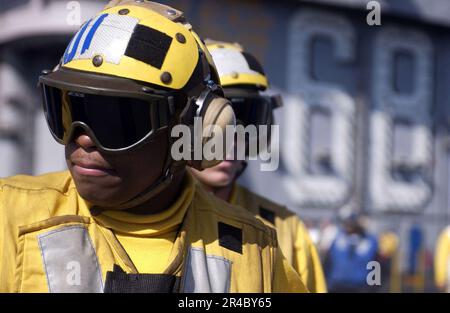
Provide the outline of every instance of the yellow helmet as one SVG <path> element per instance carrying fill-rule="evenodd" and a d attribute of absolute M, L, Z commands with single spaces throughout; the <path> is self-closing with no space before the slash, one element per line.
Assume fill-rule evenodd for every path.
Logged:
<path fill-rule="evenodd" d="M 166 6 L 147 1 L 138 1 L 126 0 L 124 1 L 113 1 L 101 12 L 94 18 L 86 22 L 73 38 L 66 51 L 61 64 L 63 68 L 120 77 L 148 83 L 157 86 L 178 90 L 202 83 L 209 73 L 201 73 L 201 64 L 205 56 L 200 55 L 196 36 L 191 30 L 190 25 L 186 24 L 181 12 Z"/>
<path fill-rule="evenodd" d="M 208 130 L 213 125 L 223 129 L 236 123 L 229 101 L 224 98 L 213 61 L 204 44 L 186 21 L 182 12 L 161 4 L 142 0 L 113 0 L 97 16 L 83 24 L 70 42 L 59 65 L 52 71 L 45 72 L 39 79 L 43 95 L 44 108 L 50 130 L 55 139 L 62 144 L 68 144 L 76 134 L 76 129 L 81 128 L 89 135 L 101 152 L 112 153 L 125 152 L 147 143 L 154 134 L 178 124 L 192 126 L 197 117 L 202 119 L 204 130 L 202 140 L 203 144 L 212 139 Z M 184 161 L 174 161 L 169 150 L 162 180 L 170 182 L 171 173 L 177 168 L 182 168 Z M 188 165 L 201 169 L 219 164 L 221 160 L 196 160 Z"/>
<path fill-rule="evenodd" d="M 269 144 L 271 137 L 271 126 L 274 122 L 273 109 L 282 106 L 282 100 L 280 95 L 270 96 L 263 92 L 269 88 L 269 83 L 261 63 L 253 55 L 249 53 L 238 43 L 230 43 L 218 41 L 207 40 L 206 45 L 211 54 L 217 69 L 220 81 L 224 91 L 225 96 L 230 100 L 237 119 L 238 123 L 246 127 L 250 125 L 257 126 L 256 138 L 262 139 L 266 136 L 267 140 L 259 140 L 261 150 L 266 149 L 260 144 L 264 143 Z M 267 126 L 267 132 L 259 126 Z M 245 152 L 249 153 L 248 148 Z"/>
<path fill-rule="evenodd" d="M 251 54 L 245 51 L 242 46 L 236 43 L 228 43 L 219 41 L 207 40 L 206 45 L 212 56 L 220 78 L 220 81 L 223 87 L 242 86 L 253 86 L 260 90 L 264 90 L 269 88 L 269 83 L 263 68 L 259 61 Z"/>

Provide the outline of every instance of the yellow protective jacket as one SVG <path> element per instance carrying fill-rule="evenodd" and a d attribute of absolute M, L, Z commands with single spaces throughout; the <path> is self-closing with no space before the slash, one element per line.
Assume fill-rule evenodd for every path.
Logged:
<path fill-rule="evenodd" d="M 436 284 L 440 289 L 444 291 L 450 292 L 450 225 L 442 232 L 438 239 L 436 247 L 435 256 L 435 280 Z"/>
<path fill-rule="evenodd" d="M 250 211 L 256 216 L 261 218 L 270 225 L 274 225 L 277 231 L 279 244 L 282 251 L 287 260 L 300 275 L 301 279 L 310 292 L 321 293 L 327 292 L 326 283 L 320 259 L 315 246 L 304 224 L 295 213 L 291 212 L 286 208 L 254 193 L 243 187 L 235 184 L 230 201 L 231 204 L 242 206 Z"/>
<path fill-rule="evenodd" d="M 99 292 L 121 290 L 118 286 L 124 284 L 131 290 L 140 290 L 132 281 L 141 283 L 156 282 L 164 286 L 155 291 L 194 292 L 308 292 L 299 277 L 283 257 L 277 246 L 276 233 L 244 210 L 230 205 L 210 195 L 199 187 L 195 187 L 194 195 L 172 248 L 167 269 L 159 275 L 137 273 L 136 268 L 110 228 L 92 215 L 87 204 L 79 195 L 68 171 L 38 177 L 20 176 L 0 180 L 0 292 Z"/>

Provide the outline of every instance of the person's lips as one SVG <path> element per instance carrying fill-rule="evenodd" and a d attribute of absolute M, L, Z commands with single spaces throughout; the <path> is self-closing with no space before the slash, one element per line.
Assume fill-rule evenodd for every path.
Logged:
<path fill-rule="evenodd" d="M 73 170 L 78 174 L 83 176 L 102 177 L 102 176 L 115 175 L 117 174 L 115 170 L 106 166 L 101 165 L 90 162 L 82 161 L 78 160 L 72 162 L 73 166 Z"/>

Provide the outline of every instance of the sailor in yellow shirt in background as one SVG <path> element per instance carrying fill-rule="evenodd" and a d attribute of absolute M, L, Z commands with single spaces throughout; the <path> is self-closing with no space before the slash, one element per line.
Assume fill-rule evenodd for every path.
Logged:
<path fill-rule="evenodd" d="M 232 108 L 223 95 L 209 54 L 180 11 L 152 2 L 119 1 L 115 0 L 95 17 L 85 23 L 71 41 L 59 65 L 52 71 L 46 71 L 40 78 L 46 118 L 52 134 L 59 143 L 64 144 L 69 171 L 36 177 L 20 176 L 0 180 L 0 292 L 307 292 L 305 287 L 278 247 L 275 231 L 241 208 L 231 206 L 202 190 L 186 171 L 187 160 L 175 161 L 171 153 L 173 142 L 171 131 L 175 125 L 191 125 L 195 117 L 202 119 L 205 125 L 216 125 L 221 128 L 235 123 Z M 193 165 L 200 169 L 219 163 L 205 160 Z"/>
<path fill-rule="evenodd" d="M 450 226 L 447 226 L 440 235 L 437 242 L 435 254 L 435 282 L 437 287 L 440 291 L 450 293 Z"/>
<path fill-rule="evenodd" d="M 295 213 L 291 212 L 285 207 L 260 196 L 237 184 L 236 181 L 245 169 L 245 161 L 232 158 L 212 168 L 202 171 L 192 170 L 194 175 L 206 189 L 212 192 L 220 198 L 232 204 L 242 206 L 267 223 L 276 227 L 279 242 L 284 255 L 300 275 L 302 280 L 311 292 L 326 292 L 326 284 L 319 256 L 305 226 Z M 238 121 L 245 127 L 249 125 L 268 125 L 272 125 L 273 117 L 272 110 L 281 104 L 279 97 L 270 97 L 260 94 L 269 87 L 268 81 L 260 62 L 252 55 L 243 49 L 240 45 L 221 42 L 207 41 L 207 46 L 213 57 L 226 97 L 231 101 Z"/>

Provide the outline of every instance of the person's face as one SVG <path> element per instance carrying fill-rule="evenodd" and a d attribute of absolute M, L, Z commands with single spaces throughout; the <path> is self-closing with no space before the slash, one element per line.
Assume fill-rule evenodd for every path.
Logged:
<path fill-rule="evenodd" d="M 192 172 L 197 179 L 203 184 L 211 188 L 219 188 L 226 187 L 232 184 L 236 178 L 237 174 L 240 172 L 244 165 L 244 161 L 234 160 L 230 161 L 226 160 L 214 167 L 200 171 L 193 169 L 192 168 Z"/>
<path fill-rule="evenodd" d="M 107 208 L 114 207 L 125 203 L 137 196 L 150 186 L 161 176 L 168 150 L 167 131 L 163 131 L 157 135 L 149 142 L 137 149 L 127 153 L 121 154 L 105 154 L 98 151 L 94 143 L 90 137 L 84 133 L 77 135 L 73 141 L 65 147 L 65 152 L 67 164 L 78 191 L 81 197 L 93 205 Z"/>
<path fill-rule="evenodd" d="M 239 173 L 244 167 L 244 161 L 238 159 L 237 154 L 237 146 L 238 142 L 236 137 L 234 143 L 228 152 L 226 156 L 224 161 L 217 165 L 211 168 L 206 169 L 202 171 L 191 169 L 192 174 L 205 186 L 211 188 L 220 188 L 227 187 L 233 184 Z"/>

